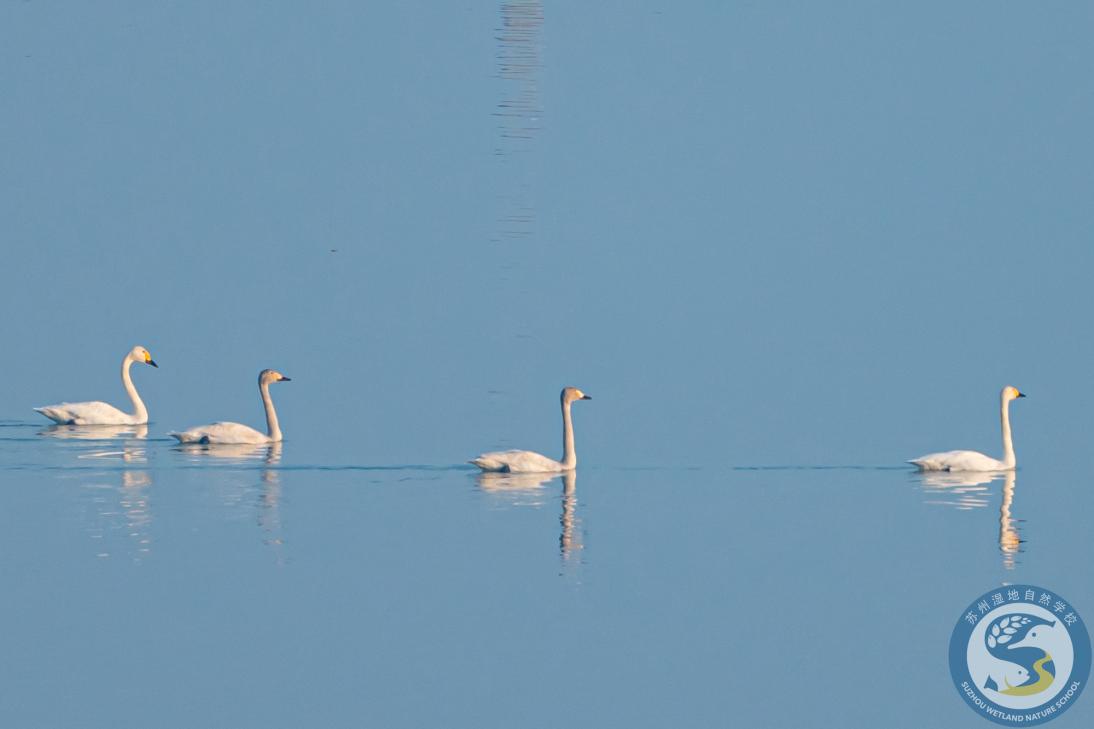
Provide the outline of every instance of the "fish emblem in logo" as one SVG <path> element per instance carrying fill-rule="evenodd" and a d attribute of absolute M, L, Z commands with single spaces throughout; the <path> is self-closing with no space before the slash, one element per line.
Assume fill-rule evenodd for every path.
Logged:
<path fill-rule="evenodd" d="M 992 659 L 985 659 L 985 663 L 991 663 L 992 667 L 983 689 L 1011 696 L 1032 696 L 1048 689 L 1055 679 L 1055 669 L 1049 649 L 1052 642 L 1050 630 L 1056 623 L 1026 613 L 1011 613 L 996 619 L 984 634 L 984 647 Z"/>

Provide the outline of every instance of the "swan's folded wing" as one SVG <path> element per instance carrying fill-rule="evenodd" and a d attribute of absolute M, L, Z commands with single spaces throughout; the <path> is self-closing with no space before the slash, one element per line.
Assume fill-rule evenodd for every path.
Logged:
<path fill-rule="evenodd" d="M 962 450 L 956 450 L 925 455 L 908 461 L 925 471 L 989 471 L 1005 469 L 1005 465 L 999 461 L 976 451 Z"/>
<path fill-rule="evenodd" d="M 248 426 L 232 422 L 219 422 L 211 424 L 192 428 L 182 432 L 168 433 L 183 443 L 261 444 L 270 442 L 268 436 Z"/>
<path fill-rule="evenodd" d="M 134 424 L 134 417 L 105 402 L 97 401 L 74 403 L 63 403 L 33 409 L 59 424 L 90 425 L 121 425 Z"/>
<path fill-rule="evenodd" d="M 70 424 L 72 419 L 70 414 L 65 408 L 65 404 L 61 404 L 32 408 L 37 412 L 58 424 Z"/>
<path fill-rule="evenodd" d="M 531 451 L 509 450 L 510 451 L 492 452 L 483 454 L 469 462 L 487 471 L 501 471 L 515 473 L 538 473 L 557 472 L 562 470 L 561 464 L 555 460 Z"/>

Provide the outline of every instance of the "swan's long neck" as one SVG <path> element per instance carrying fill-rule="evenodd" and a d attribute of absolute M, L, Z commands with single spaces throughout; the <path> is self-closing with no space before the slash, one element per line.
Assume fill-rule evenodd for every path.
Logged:
<path fill-rule="evenodd" d="M 1009 400 L 1002 396 L 1001 401 L 1001 422 L 1003 449 L 1003 463 L 1009 468 L 1013 468 L 1016 463 L 1016 459 L 1012 441 L 1012 436 L 1009 418 Z"/>
<path fill-rule="evenodd" d="M 131 400 L 135 410 L 134 414 L 134 418 L 141 422 L 146 422 L 148 418 L 148 412 L 133 383 L 130 374 L 130 369 L 133 362 L 128 356 L 122 361 L 121 372 L 121 376 L 124 387 Z"/>
<path fill-rule="evenodd" d="M 274 405 L 269 390 L 269 383 L 265 382 L 260 382 L 260 390 L 264 406 L 267 423 L 268 435 L 272 442 L 279 442 L 283 439 Z"/>
<path fill-rule="evenodd" d="M 574 437 L 571 412 L 571 403 L 564 401 L 562 404 L 563 426 L 564 449 L 563 456 L 561 463 L 564 468 L 569 469 L 576 467 L 577 460 L 574 442 Z"/>

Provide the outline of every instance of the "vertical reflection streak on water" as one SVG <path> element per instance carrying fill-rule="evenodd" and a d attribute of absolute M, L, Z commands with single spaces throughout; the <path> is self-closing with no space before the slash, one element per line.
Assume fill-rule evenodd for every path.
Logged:
<path fill-rule="evenodd" d="M 493 227 L 487 243 L 491 299 L 491 323 L 486 332 L 490 346 L 506 348 L 513 366 L 496 374 L 486 405 L 498 417 L 507 406 L 505 394 L 517 386 L 520 375 L 537 355 L 531 322 L 522 313 L 521 307 L 513 304 L 527 298 L 529 272 L 537 270 L 537 227 L 536 145 L 543 113 L 540 91 L 542 32 L 544 17 L 542 0 L 501 0 L 494 32 L 495 56 L 496 102 L 490 110 L 490 119 L 494 132 Z M 507 430 L 496 433 L 490 447 L 505 448 L 510 446 Z"/>
<path fill-rule="evenodd" d="M 1011 570 L 1015 568 L 1018 554 L 1023 551 L 1018 525 L 1018 520 L 1012 517 L 1012 510 L 1015 490 L 1016 476 L 1015 471 L 1008 471 L 1005 478 L 1000 508 L 999 527 L 999 546 L 1002 556 L 1004 568 Z"/>
<path fill-rule="evenodd" d="M 964 511 L 973 511 L 987 506 L 990 502 L 991 491 L 990 484 L 1002 476 L 1003 482 L 999 513 L 998 545 L 1005 570 L 1013 570 L 1018 563 L 1018 555 L 1024 551 L 1018 525 L 1021 521 L 1012 515 L 1017 474 L 1013 471 L 1001 472 L 930 472 L 918 474 L 925 497 L 924 502 L 930 505 L 944 506 Z"/>
<path fill-rule="evenodd" d="M 148 487 L 153 483 L 149 472 L 125 470 L 122 476 L 120 507 L 125 515 L 127 534 L 135 543 L 137 561 L 151 552 L 152 539 L 150 530 L 152 519 L 151 505 Z"/>
<path fill-rule="evenodd" d="M 546 504 L 544 489 L 561 476 L 563 491 L 560 497 L 561 511 L 558 518 L 559 528 L 558 547 L 562 565 L 562 575 L 583 563 L 584 538 L 582 520 L 577 516 L 576 471 L 566 471 L 561 473 L 526 473 L 484 472 L 476 475 L 476 483 L 480 491 L 489 495 L 497 508 L 540 508 Z"/>
<path fill-rule="evenodd" d="M 505 91 L 494 112 L 498 131 L 497 156 L 504 157 L 518 151 L 527 151 L 538 133 L 542 112 L 538 76 L 542 64 L 540 34 L 543 22 L 543 9 L 541 0 L 504 0 L 500 6 L 501 27 L 497 29 L 497 75 L 505 85 Z"/>
<path fill-rule="evenodd" d="M 537 217 L 534 156 L 535 145 L 543 112 L 540 95 L 539 75 L 541 67 L 541 31 L 544 17 L 541 0 L 503 0 L 500 6 L 500 26 L 496 30 L 496 76 L 501 86 L 499 99 L 492 113 L 496 134 L 494 155 L 500 166 L 496 189 L 497 214 L 492 242 L 492 256 L 500 270 L 498 278 L 504 283 L 498 292 L 504 301 L 520 294 L 520 283 L 514 279 L 527 263 L 528 252 L 534 249 Z M 524 322 L 512 322 L 501 334 L 510 340 L 515 335 L 527 334 Z"/>
<path fill-rule="evenodd" d="M 263 543 L 272 548 L 275 553 L 275 562 L 280 567 L 287 563 L 282 548 L 284 542 L 280 509 L 282 490 L 280 479 L 280 472 L 272 467 L 281 461 L 282 443 L 275 443 L 270 445 L 265 458 L 267 468 L 262 471 L 257 520 L 258 525 L 263 533 Z"/>
<path fill-rule="evenodd" d="M 229 514 L 250 518 L 252 508 L 255 522 L 262 534 L 262 543 L 274 549 L 276 565 L 283 566 L 288 562 L 282 548 L 285 543 L 280 509 L 282 498 L 281 472 L 275 467 L 281 462 L 283 443 L 278 442 L 265 445 L 243 444 L 189 444 L 177 446 L 177 450 L 184 454 L 194 463 L 222 460 L 226 463 L 241 465 L 262 461 L 264 466 L 259 472 L 259 482 L 256 486 L 252 480 L 254 471 L 250 469 L 225 471 L 225 477 L 218 480 L 220 501 Z"/>
<path fill-rule="evenodd" d="M 95 471 L 89 476 L 81 476 L 81 486 L 90 493 L 89 502 L 94 513 L 87 528 L 88 537 L 96 542 L 96 558 L 110 558 L 116 551 L 112 537 L 117 534 L 124 535 L 126 543 L 132 546 L 133 561 L 138 563 L 151 552 L 152 541 L 151 532 L 153 517 L 149 487 L 153 484 L 150 472 L 144 468 L 148 461 L 146 447 L 148 425 L 123 426 L 51 426 L 39 432 L 40 436 L 68 442 L 76 460 L 107 463 L 120 462 L 125 466 L 120 470 Z"/>
<path fill-rule="evenodd" d="M 562 559 L 564 569 L 569 565 L 581 563 L 579 556 L 584 548 L 581 520 L 577 515 L 576 471 L 570 471 L 563 474 L 564 491 L 561 499 L 562 509 L 559 520 L 561 529 L 559 539 L 560 555 Z"/>

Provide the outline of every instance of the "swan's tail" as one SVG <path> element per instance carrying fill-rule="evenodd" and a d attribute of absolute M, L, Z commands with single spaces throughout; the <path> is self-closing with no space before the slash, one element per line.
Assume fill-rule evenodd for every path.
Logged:
<path fill-rule="evenodd" d="M 39 413 L 58 424 L 67 424 L 71 422 L 71 419 L 67 413 L 54 407 L 47 406 L 43 407 L 32 408 Z"/>
<path fill-rule="evenodd" d="M 500 461 L 484 456 L 480 456 L 467 462 L 478 467 L 484 471 L 502 471 L 506 470 L 506 464 Z"/>

